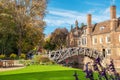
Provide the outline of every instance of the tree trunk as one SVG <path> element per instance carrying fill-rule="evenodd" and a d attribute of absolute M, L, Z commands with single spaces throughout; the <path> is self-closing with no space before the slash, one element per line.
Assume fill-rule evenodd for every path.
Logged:
<path fill-rule="evenodd" d="M 18 51 L 18 56 L 20 56 L 21 52 L 21 48 L 19 46 Z"/>
<path fill-rule="evenodd" d="M 18 57 L 21 53 L 22 51 L 21 47 L 22 45 L 22 33 L 21 26 L 17 26 L 18 28 Z"/>

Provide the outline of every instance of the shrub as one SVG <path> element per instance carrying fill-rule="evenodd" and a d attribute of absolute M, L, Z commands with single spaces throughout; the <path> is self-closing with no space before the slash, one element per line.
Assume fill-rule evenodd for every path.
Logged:
<path fill-rule="evenodd" d="M 13 53 L 11 54 L 10 55 L 11 60 L 12 59 L 16 59 L 17 57 L 17 55 Z"/>
<path fill-rule="evenodd" d="M 40 62 L 45 63 L 49 62 L 51 60 L 47 57 L 43 56 L 40 57 Z"/>
<path fill-rule="evenodd" d="M 5 54 L 1 54 L 0 57 L 0 59 L 4 59 L 6 57 Z"/>
<path fill-rule="evenodd" d="M 23 53 L 21 53 L 19 57 L 21 59 L 25 59 L 26 57 L 27 56 Z"/>
<path fill-rule="evenodd" d="M 33 59 L 34 63 L 41 64 L 54 64 L 54 62 L 50 60 L 47 56 L 41 55 L 34 55 Z"/>
<path fill-rule="evenodd" d="M 32 64 L 31 61 L 32 60 L 20 60 L 19 63 L 24 64 L 26 66 L 28 66 Z"/>

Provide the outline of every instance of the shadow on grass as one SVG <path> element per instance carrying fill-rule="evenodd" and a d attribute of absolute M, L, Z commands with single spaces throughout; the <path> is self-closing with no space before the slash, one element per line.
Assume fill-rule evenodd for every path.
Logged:
<path fill-rule="evenodd" d="M 75 80 L 73 74 L 74 74 L 74 70 L 64 70 L 60 71 L 52 71 L 40 72 L 26 73 L 17 74 L 7 75 L 0 75 L 0 80 Z M 77 72 L 80 80 L 85 80 L 84 76 L 86 75 L 81 71 L 78 70 Z"/>

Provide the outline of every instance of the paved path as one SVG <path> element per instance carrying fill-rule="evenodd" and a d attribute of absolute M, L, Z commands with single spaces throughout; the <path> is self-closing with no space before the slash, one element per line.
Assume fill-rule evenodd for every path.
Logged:
<path fill-rule="evenodd" d="M 13 70 L 24 68 L 25 67 L 13 67 L 9 68 L 0 68 L 0 72 L 4 71 L 8 71 Z"/>
<path fill-rule="evenodd" d="M 0 68 L 0 72 L 4 71 L 8 71 L 13 70 L 24 68 L 25 66 L 21 64 L 18 64 L 12 67 Z"/>

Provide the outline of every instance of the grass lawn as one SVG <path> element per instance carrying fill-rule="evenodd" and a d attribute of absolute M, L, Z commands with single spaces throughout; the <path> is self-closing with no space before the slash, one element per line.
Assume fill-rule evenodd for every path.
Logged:
<path fill-rule="evenodd" d="M 75 80 L 73 75 L 75 70 L 76 72 L 77 70 L 78 76 L 79 74 L 79 79 L 81 80 L 85 80 L 84 78 L 85 74 L 80 70 L 72 68 L 63 67 L 58 65 L 31 65 L 33 66 L 29 66 L 22 69 L 9 71 L 0 72 L 0 80 Z"/>

